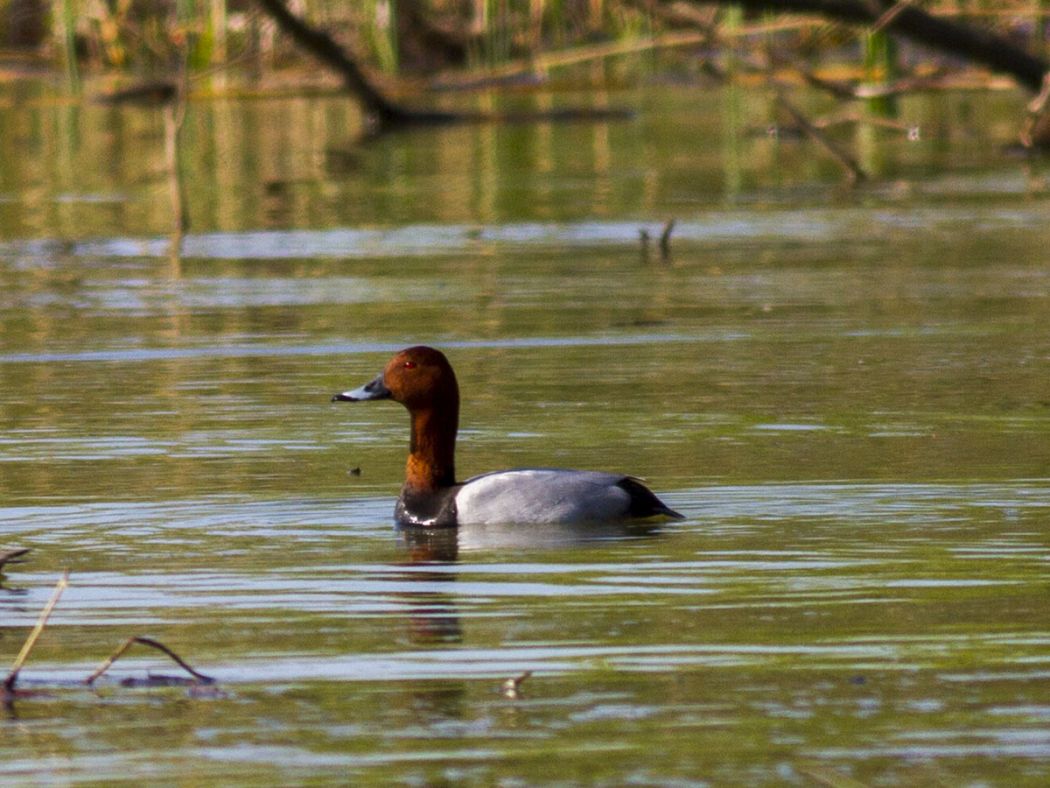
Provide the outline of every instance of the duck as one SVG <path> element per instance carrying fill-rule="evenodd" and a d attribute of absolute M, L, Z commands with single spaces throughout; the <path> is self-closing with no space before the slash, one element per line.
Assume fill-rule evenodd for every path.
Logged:
<path fill-rule="evenodd" d="M 358 388 L 332 395 L 332 402 L 355 402 L 392 400 L 403 405 L 410 413 L 410 441 L 404 481 L 395 508 L 395 522 L 400 526 L 453 527 L 464 525 L 509 524 L 572 524 L 614 522 L 656 517 L 683 519 L 683 515 L 666 506 L 638 477 L 608 472 L 554 468 L 517 468 L 486 473 L 458 482 L 455 477 L 455 446 L 459 424 L 460 392 L 454 370 L 442 351 L 423 345 L 406 348 L 393 356 L 379 375 Z"/>

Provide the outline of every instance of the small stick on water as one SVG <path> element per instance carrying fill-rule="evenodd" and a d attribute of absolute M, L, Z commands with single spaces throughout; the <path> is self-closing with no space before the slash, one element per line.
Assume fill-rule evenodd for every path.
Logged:
<path fill-rule="evenodd" d="M 662 257 L 666 260 L 670 257 L 670 241 L 671 235 L 676 223 L 676 219 L 671 218 L 665 225 L 661 234 L 659 244 Z"/>
<path fill-rule="evenodd" d="M 502 684 L 502 694 L 509 699 L 516 699 L 520 698 L 519 689 L 522 683 L 531 676 L 533 672 L 530 669 L 517 676 L 506 679 Z"/>
<path fill-rule="evenodd" d="M 168 647 L 150 637 L 136 636 L 127 639 L 111 656 L 107 658 L 99 668 L 83 682 L 90 686 L 110 668 L 133 644 L 138 643 L 152 647 L 163 652 L 181 667 L 201 683 L 206 684 L 214 683 L 215 679 L 200 673 L 195 670 Z"/>
<path fill-rule="evenodd" d="M 35 626 L 28 636 L 9 673 L 3 685 L 5 691 L 9 694 L 13 692 L 19 673 L 43 630 L 52 612 L 63 592 L 68 585 L 69 569 L 65 569 L 57 584 L 48 602 L 43 609 Z"/>

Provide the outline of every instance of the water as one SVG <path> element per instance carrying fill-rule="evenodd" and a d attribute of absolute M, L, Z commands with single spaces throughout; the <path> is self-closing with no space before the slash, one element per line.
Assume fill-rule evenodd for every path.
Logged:
<path fill-rule="evenodd" d="M 0 586 L 0 652 L 12 660 L 64 567 L 72 580 L 19 682 L 38 693 L 9 705 L 0 724 L 0 779 L 7 783 L 136 781 L 679 784 L 1045 784 L 1050 770 L 1050 638 L 1046 610 L 1050 557 L 1050 428 L 1046 179 L 1037 166 L 1001 157 L 1014 107 L 1006 96 L 913 99 L 905 110 L 932 129 L 918 144 L 884 136 L 866 151 L 875 183 L 851 193 L 810 148 L 751 135 L 725 117 L 765 123 L 766 106 L 748 94 L 716 93 L 708 103 L 679 88 L 615 97 L 648 108 L 637 121 L 606 126 L 474 127 L 391 137 L 357 149 L 345 142 L 353 114 L 336 98 L 195 104 L 186 123 L 192 229 L 180 260 L 170 259 L 158 120 L 145 110 L 39 104 L 0 111 L 0 546 L 33 548 Z M 394 349 L 423 341 L 447 350 L 464 388 L 459 474 L 531 464 L 626 470 L 643 476 L 686 521 L 619 528 L 474 528 L 428 534 L 397 533 L 390 522 L 406 446 L 406 416 L 394 403 L 329 404 L 330 394 L 371 379 Z M 179 669 L 138 646 L 91 690 L 78 684 L 130 635 L 153 635 L 219 682 L 216 688 L 122 687 L 120 681 Z M 677 218 L 671 259 L 640 249 L 639 228 L 655 236 L 669 217 Z M 503 695 L 502 682 L 529 671 L 516 699 Z M 982 143 L 962 132 L 980 123 Z"/>

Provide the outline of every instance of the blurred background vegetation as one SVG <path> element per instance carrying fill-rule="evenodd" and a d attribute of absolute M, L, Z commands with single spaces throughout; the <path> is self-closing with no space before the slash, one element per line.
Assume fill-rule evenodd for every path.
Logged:
<path fill-rule="evenodd" d="M 743 25 L 749 33 L 776 37 L 810 60 L 845 52 L 851 64 L 889 63 L 894 54 L 882 41 L 868 42 L 862 32 L 813 17 L 747 14 L 731 5 L 637 0 L 287 0 L 290 10 L 335 38 L 374 70 L 406 78 L 459 70 L 490 70 L 525 60 L 532 73 L 543 73 L 541 54 L 583 48 L 614 47 L 609 51 L 682 46 L 689 40 L 656 40 L 673 32 L 716 25 L 723 36 Z M 0 76 L 13 79 L 29 70 L 53 69 L 66 75 L 74 90 L 85 73 L 149 78 L 169 73 L 175 64 L 196 77 L 195 88 L 259 87 L 270 81 L 292 78 L 301 83 L 327 78 L 252 0 L 0 0 Z M 915 4 L 933 15 L 951 17 L 1004 34 L 1036 54 L 1045 52 L 1048 0 L 943 0 Z"/>

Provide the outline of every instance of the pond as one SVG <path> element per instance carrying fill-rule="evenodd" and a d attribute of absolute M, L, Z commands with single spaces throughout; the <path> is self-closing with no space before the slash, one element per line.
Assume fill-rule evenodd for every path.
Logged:
<path fill-rule="evenodd" d="M 478 125 L 392 135 L 357 146 L 355 112 L 340 96 L 252 98 L 193 102 L 182 137 L 190 229 L 179 258 L 169 254 L 171 215 L 159 112 L 68 103 L 31 90 L 0 101 L 0 547 L 32 548 L 0 586 L 0 651 L 12 662 L 65 567 L 71 581 L 18 683 L 36 692 L 9 705 L 0 719 L 0 782 L 369 782 L 501 784 L 1044 784 L 1050 774 L 1050 266 L 1050 195 L 1045 167 L 1006 156 L 1022 99 L 1006 93 L 908 97 L 900 112 L 920 138 L 862 128 L 845 135 L 873 179 L 853 189 L 810 142 L 764 133 L 773 116 L 770 98 L 757 90 L 677 85 L 614 93 L 603 100 L 639 109 L 634 119 L 603 124 Z M 403 472 L 408 419 L 395 403 L 329 403 L 331 394 L 370 380 L 396 349 L 421 342 L 443 348 L 456 368 L 463 394 L 458 472 L 536 465 L 621 470 L 642 476 L 686 520 L 618 528 L 475 528 L 419 534 L 396 532 L 391 515 Z M 180 672 L 160 654 L 137 646 L 90 690 L 79 683 L 128 636 L 154 636 L 218 682 L 217 688 L 121 686 L 122 679 Z M 565 93 L 514 99 L 554 106 L 580 99 Z M 670 218 L 676 220 L 667 258 L 654 241 Z M 531 670 L 514 697 L 501 686 Z"/>

